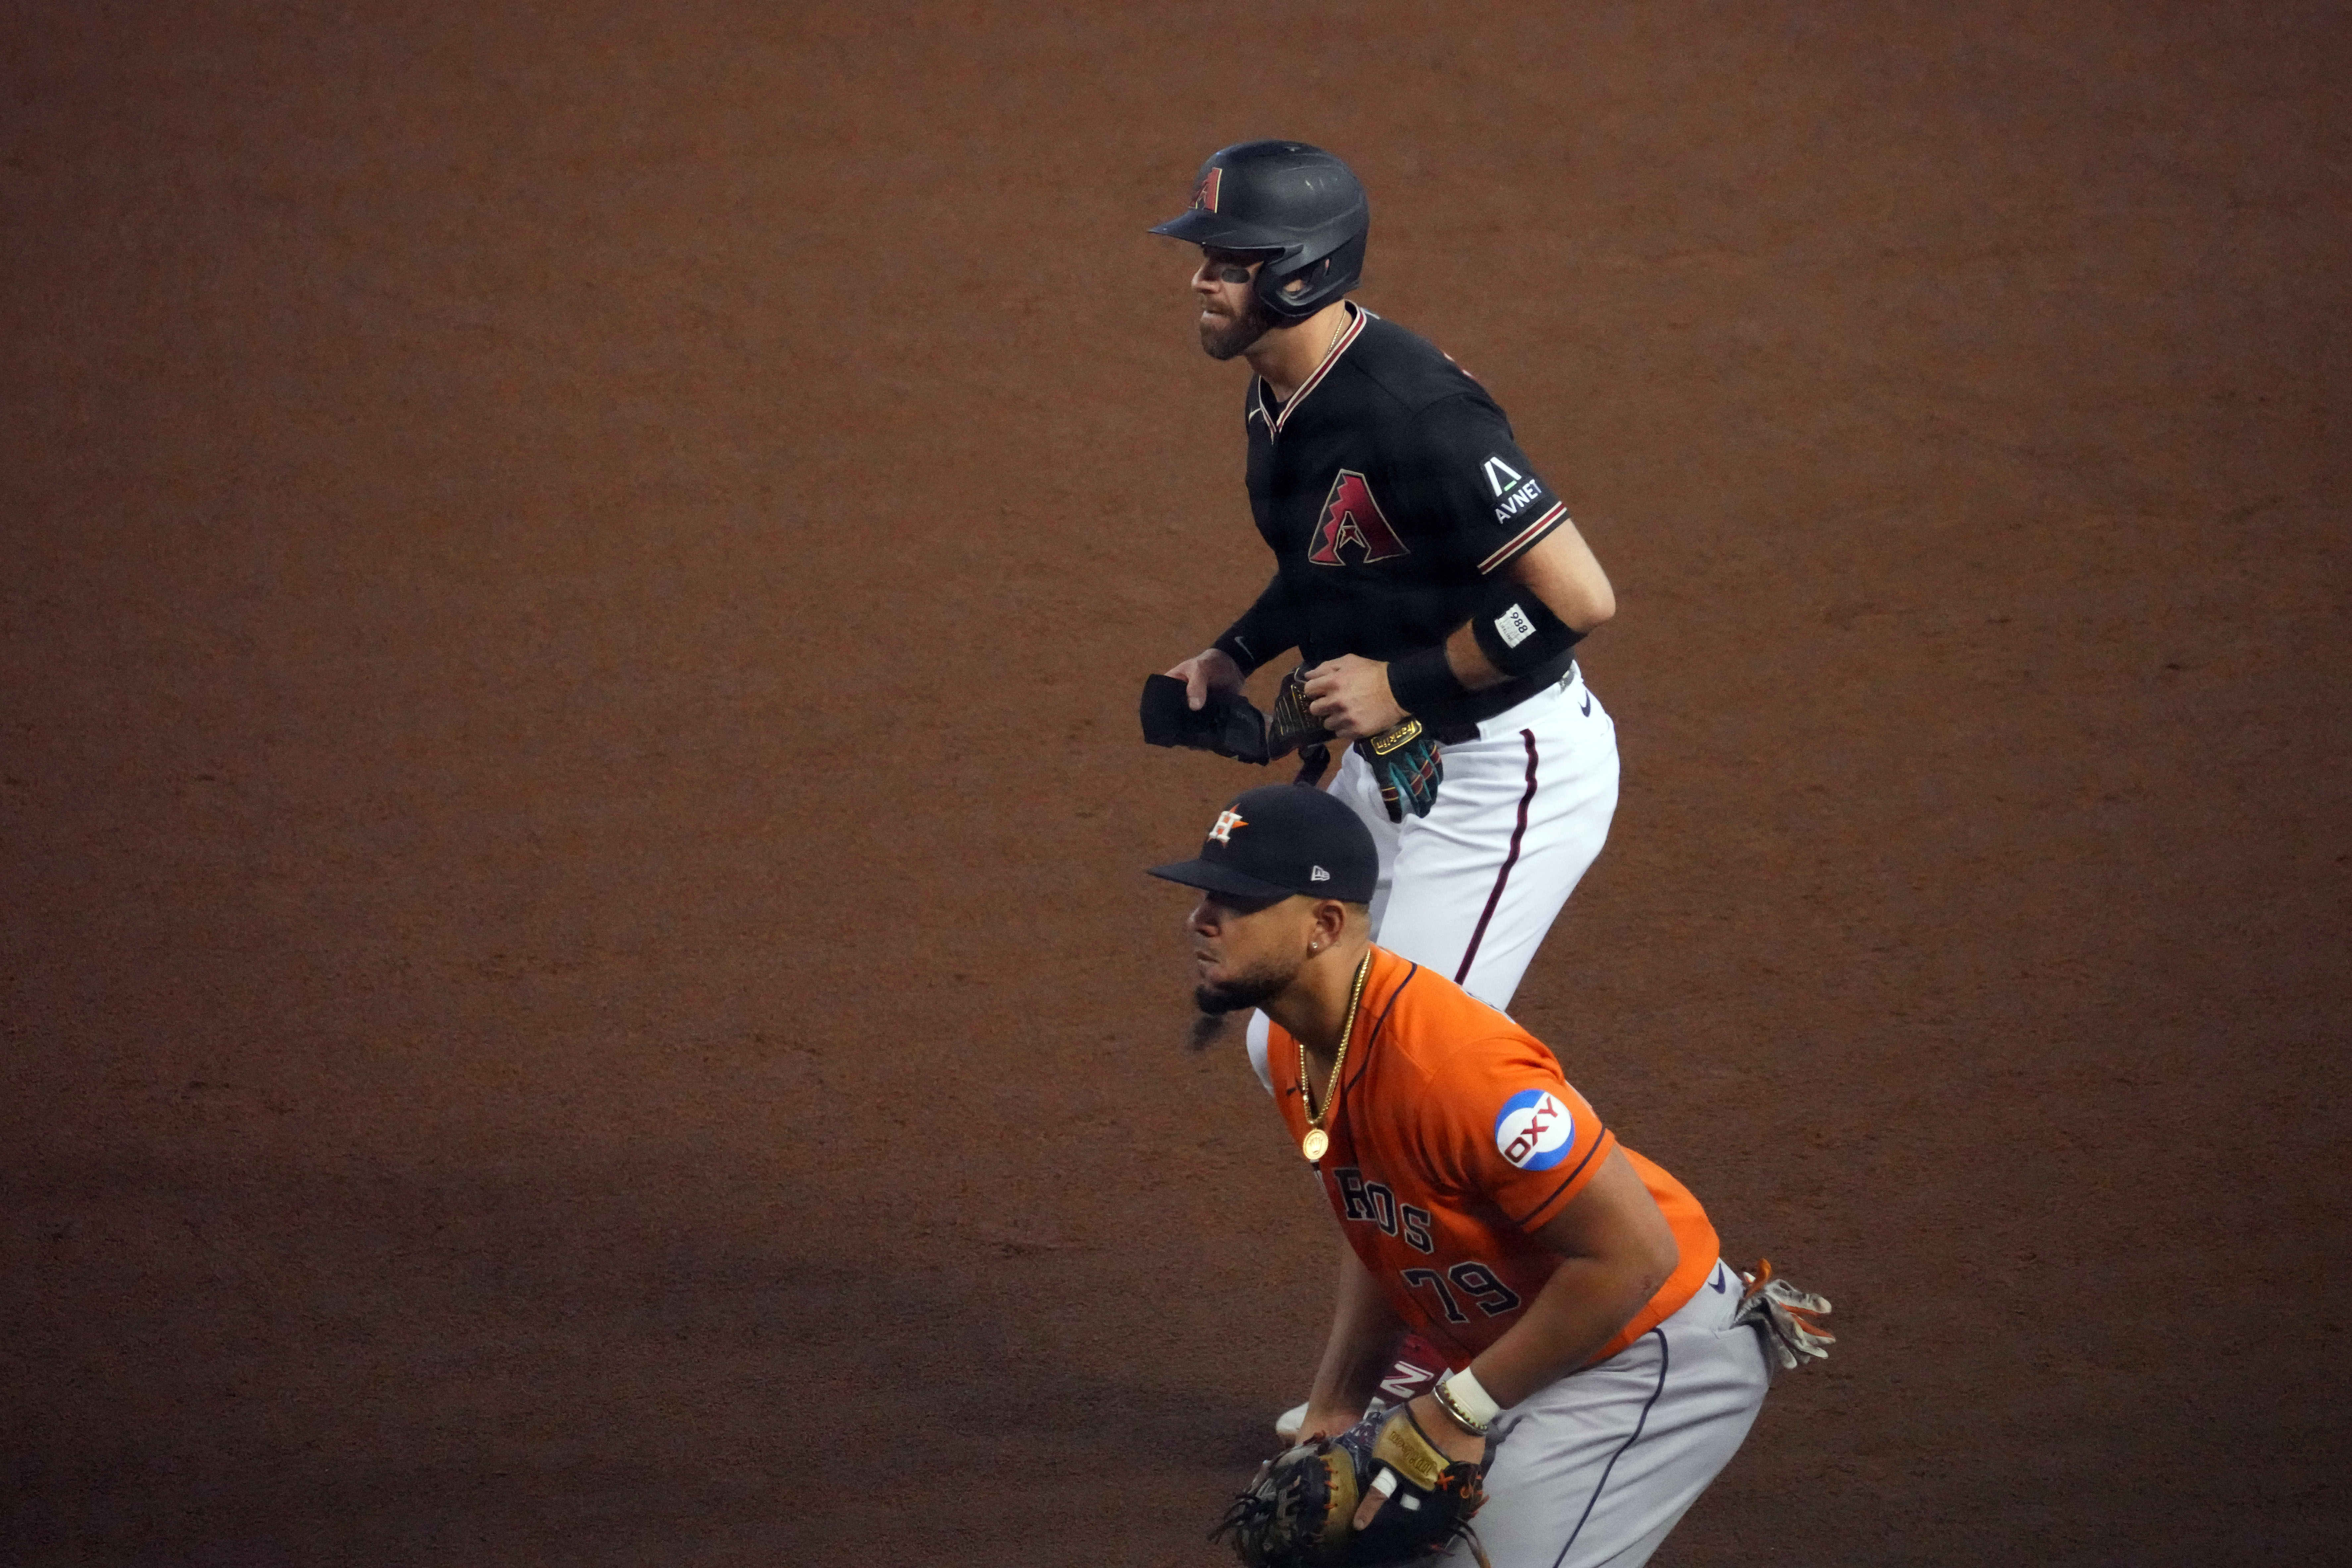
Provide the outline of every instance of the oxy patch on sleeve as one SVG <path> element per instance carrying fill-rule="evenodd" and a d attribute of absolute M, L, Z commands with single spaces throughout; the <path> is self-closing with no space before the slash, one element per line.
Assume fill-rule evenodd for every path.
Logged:
<path fill-rule="evenodd" d="M 1573 1117 L 1567 1106 L 1548 1090 L 1530 1087 L 1508 1097 L 1496 1118 L 1494 1131 L 1496 1148 L 1509 1163 L 1522 1170 L 1541 1171 L 1553 1168 L 1565 1160 L 1577 1142 Z"/>

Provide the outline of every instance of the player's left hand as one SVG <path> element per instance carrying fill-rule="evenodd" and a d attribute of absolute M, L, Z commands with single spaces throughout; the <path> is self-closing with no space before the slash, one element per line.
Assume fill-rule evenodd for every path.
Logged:
<path fill-rule="evenodd" d="M 1342 1435 L 1299 1444 L 1266 1463 L 1228 1509 L 1213 1536 L 1231 1536 L 1238 1557 L 1249 1568 L 1297 1568 L 1298 1564 L 1338 1563 L 1402 1563 L 1431 1558 L 1467 1537 L 1473 1555 L 1486 1562 L 1469 1521 L 1484 1504 L 1483 1439 L 1472 1438 L 1483 1458 L 1463 1461 L 1437 1445 L 1436 1429 L 1411 1409 L 1375 1409 Z"/>
<path fill-rule="evenodd" d="M 1390 690 L 1386 663 L 1345 654 L 1307 670 L 1305 688 L 1310 710 L 1339 740 L 1350 742 L 1381 733 L 1401 722 L 1405 715 Z"/>
<path fill-rule="evenodd" d="M 1448 1461 L 1483 1465 L 1486 1457 L 1486 1438 L 1467 1432 L 1452 1421 L 1432 1394 L 1424 1393 L 1410 1402 L 1407 1407 L 1423 1433 Z M 1359 1531 L 1368 1529 L 1386 1499 L 1385 1494 L 1368 1491 L 1361 1500 L 1353 1522 Z"/>
<path fill-rule="evenodd" d="M 1425 1393 L 1409 1403 L 1402 1412 L 1369 1415 L 1359 1432 L 1370 1427 L 1373 1439 L 1367 1445 L 1376 1456 L 1398 1444 L 1400 1452 L 1408 1452 L 1419 1446 L 1412 1440 L 1416 1436 L 1439 1456 L 1432 1464 L 1449 1467 L 1457 1463 L 1483 1467 L 1486 1455 L 1486 1438 L 1468 1433 L 1452 1421 L 1432 1394 Z M 1382 1486 L 1379 1470 L 1386 1467 L 1372 1465 L 1364 1477 L 1366 1484 L 1350 1523 L 1359 1534 L 1369 1531 L 1401 1483 L 1392 1474 Z M 1416 1477 L 1425 1487 L 1434 1483 L 1434 1473 Z M 1391 1433 L 1391 1424 L 1402 1422 L 1405 1429 Z"/>
<path fill-rule="evenodd" d="M 1486 1437 L 1468 1432 L 1449 1417 L 1433 1392 L 1424 1392 L 1407 1405 L 1433 1444 L 1451 1460 L 1474 1463 L 1482 1463 L 1486 1456 Z"/>

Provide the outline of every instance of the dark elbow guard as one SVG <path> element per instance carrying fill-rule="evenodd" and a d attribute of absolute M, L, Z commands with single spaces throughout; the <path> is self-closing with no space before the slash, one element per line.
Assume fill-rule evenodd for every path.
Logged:
<path fill-rule="evenodd" d="M 1507 580 L 1489 583 L 1481 606 L 1470 622 L 1479 649 L 1490 665 L 1508 678 L 1541 672 L 1568 652 L 1585 635 L 1570 627 L 1532 591 L 1519 583 Z"/>

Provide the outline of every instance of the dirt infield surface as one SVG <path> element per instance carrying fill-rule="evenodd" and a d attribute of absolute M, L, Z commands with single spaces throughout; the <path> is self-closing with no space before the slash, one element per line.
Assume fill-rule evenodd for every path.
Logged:
<path fill-rule="evenodd" d="M 1698 1192 L 1737 1257 L 1765 1253 L 1839 1302 L 1837 1358 L 1777 1388 L 1749 1444 L 1657 1559 L 1663 1564 L 2299 1563 L 2352 1560 L 2347 1009 L 2352 955 L 2347 22 L 2329 7 L 1885 4 L 1106 8 L 403 5 L 11 5 L 0 21 L 0 1562 L 28 1564 L 1214 1564 L 1202 1533 L 1304 1384 L 1321 1335 L 1328 1225 L 1235 1051 L 1188 1057 L 1179 897 L 1138 868 L 1188 848 L 1246 770 L 1136 742 L 1136 686 L 1217 632 L 1264 575 L 1240 490 L 1239 375 L 1193 345 L 1182 253 L 1145 237 L 1218 143 L 1279 132 L 1339 149 L 1374 192 L 1366 302 L 1444 345 L 1493 387 L 1616 579 L 1622 609 L 1584 661 L 1619 723 L 1627 783 L 1611 843 L 1538 959 L 1517 1008 L 1612 1123 Z"/>

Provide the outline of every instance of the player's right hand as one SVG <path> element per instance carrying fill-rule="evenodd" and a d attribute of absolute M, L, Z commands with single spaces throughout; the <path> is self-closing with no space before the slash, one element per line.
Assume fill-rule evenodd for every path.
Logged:
<path fill-rule="evenodd" d="M 1241 689 L 1244 679 L 1233 658 L 1220 648 L 1213 647 L 1164 672 L 1170 678 L 1186 681 L 1188 707 L 1194 711 L 1201 710 L 1212 692 L 1234 692 Z"/>

